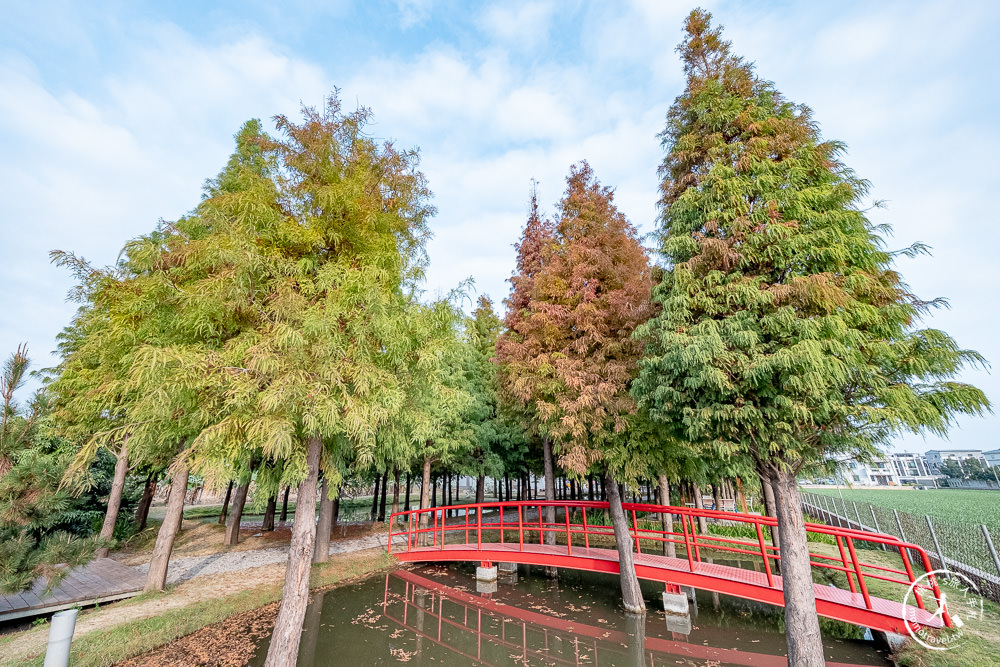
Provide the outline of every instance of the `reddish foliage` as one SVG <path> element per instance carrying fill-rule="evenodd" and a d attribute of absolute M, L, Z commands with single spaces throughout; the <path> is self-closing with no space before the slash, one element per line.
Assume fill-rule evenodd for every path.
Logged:
<path fill-rule="evenodd" d="M 502 362 L 506 391 L 531 412 L 540 430 L 554 438 L 564 467 L 580 473 L 601 456 L 601 446 L 610 437 L 624 430 L 627 416 L 635 410 L 628 390 L 643 344 L 632 338 L 632 332 L 654 312 L 650 297 L 653 280 L 646 252 L 638 241 L 636 230 L 614 204 L 612 190 L 599 184 L 587 162 L 572 167 L 556 221 L 542 221 L 533 195 L 530 216 L 518 249 L 517 274 L 511 279 L 512 289 L 505 321 L 508 331 L 497 341 L 497 359 Z"/>

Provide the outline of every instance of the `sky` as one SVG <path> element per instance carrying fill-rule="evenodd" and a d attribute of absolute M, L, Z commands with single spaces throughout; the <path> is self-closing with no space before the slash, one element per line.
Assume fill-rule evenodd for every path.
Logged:
<path fill-rule="evenodd" d="M 26 342 L 36 367 L 54 364 L 55 338 L 77 307 L 65 299 L 73 278 L 48 260 L 51 249 L 73 251 L 98 265 L 113 264 L 124 242 L 188 211 L 198 203 L 203 182 L 221 169 L 233 147 L 233 135 L 246 119 L 297 115 L 302 105 L 317 106 L 336 88 L 346 108 L 371 107 L 375 117 L 368 131 L 401 147 L 419 147 L 438 213 L 432 221 L 427 294 L 444 294 L 468 277 L 501 308 L 514 264 L 514 247 L 527 215 L 531 179 L 536 179 L 543 212 L 553 211 L 571 164 L 586 158 L 603 184 L 614 187 L 617 205 L 645 235 L 655 230 L 660 140 L 667 109 L 684 85 L 675 47 L 692 3 L 669 0 L 619 2 L 529 1 L 482 3 L 417 0 L 376 1 L 68 2 L 5 2 L 0 27 L 0 357 Z M 890 248 L 925 242 L 934 256 L 901 260 L 898 267 L 917 295 L 948 298 L 951 309 L 937 311 L 925 325 L 941 328 L 994 363 L 1000 362 L 998 300 L 1000 227 L 996 223 L 998 133 L 997 129 L 1000 2 L 964 2 L 959 11 L 941 2 L 704 2 L 740 54 L 791 100 L 811 107 L 825 137 L 847 143 L 846 163 L 871 182 L 872 221 L 893 226 Z M 893 449 L 998 448 L 1000 416 L 961 419 L 946 440 L 915 435 L 898 438 Z M 1000 399 L 1000 381 L 986 369 L 973 369 L 960 378 L 983 388 L 992 402 Z"/>

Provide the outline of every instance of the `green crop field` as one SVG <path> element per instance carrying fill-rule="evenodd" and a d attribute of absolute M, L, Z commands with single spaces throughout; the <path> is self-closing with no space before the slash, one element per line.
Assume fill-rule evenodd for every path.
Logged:
<path fill-rule="evenodd" d="M 822 487 L 805 489 L 805 492 L 831 496 L 839 498 L 841 493 L 846 501 L 904 511 L 914 515 L 928 515 L 933 519 L 975 525 L 986 524 L 994 535 L 1000 534 L 1000 492 L 993 491 L 946 489 L 921 490 L 899 489 L 870 489 Z"/>

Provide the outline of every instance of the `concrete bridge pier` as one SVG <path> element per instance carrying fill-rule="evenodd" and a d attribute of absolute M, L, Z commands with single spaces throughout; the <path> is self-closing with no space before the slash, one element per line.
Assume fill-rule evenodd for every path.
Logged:
<path fill-rule="evenodd" d="M 476 568 L 476 587 L 477 593 L 484 594 L 490 594 L 495 593 L 498 589 L 497 578 L 498 580 L 498 568 L 489 561 L 484 561 Z"/>
<path fill-rule="evenodd" d="M 679 615 L 688 616 L 690 613 L 688 595 L 677 585 L 668 583 L 665 590 L 662 594 L 662 600 L 664 611 L 669 615 Z"/>
<path fill-rule="evenodd" d="M 518 568 L 516 563 L 500 562 L 502 563 L 498 563 L 498 582 L 507 585 L 513 585 L 517 583 L 518 579 Z"/>
<path fill-rule="evenodd" d="M 667 628 L 670 632 L 688 635 L 692 632 L 691 609 L 687 592 L 675 584 L 666 583 L 666 589 L 662 594 L 662 600 Z"/>

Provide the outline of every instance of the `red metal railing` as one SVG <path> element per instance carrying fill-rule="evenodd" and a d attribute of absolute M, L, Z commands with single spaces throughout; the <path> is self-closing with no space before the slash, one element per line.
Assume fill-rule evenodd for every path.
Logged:
<path fill-rule="evenodd" d="M 495 544 L 514 545 L 508 535 L 516 532 L 518 551 L 525 551 L 525 545 L 544 545 L 546 535 L 554 535 L 567 556 L 573 556 L 574 545 L 590 549 L 592 538 L 614 538 L 613 527 L 603 521 L 609 506 L 608 502 L 532 500 L 459 505 L 397 512 L 391 516 L 389 550 L 399 552 L 393 538 L 406 536 L 403 553 L 422 552 L 460 545 L 472 550 L 486 552 Z M 702 549 L 710 550 L 716 558 L 720 553 L 752 556 L 762 560 L 768 588 L 779 588 L 772 565 L 781 561 L 780 549 L 765 539 L 765 530 L 777 531 L 777 520 L 771 517 L 733 512 L 649 504 L 623 503 L 635 552 L 643 554 L 643 545 L 673 544 L 679 553 L 682 548 L 689 572 L 695 573 L 702 560 Z M 810 551 L 812 567 L 844 573 L 851 593 L 861 593 L 866 609 L 873 609 L 867 581 L 877 580 L 913 589 L 915 602 L 920 609 L 926 609 L 920 591 L 931 593 L 940 608 L 941 592 L 934 575 L 929 573 L 926 584 L 918 582 L 908 553 L 916 553 L 925 573 L 934 571 L 924 548 L 890 535 L 806 522 L 807 533 L 830 536 L 837 548 L 837 556 Z M 899 554 L 902 569 L 861 561 L 856 546 L 858 541 L 884 545 Z M 756 540 L 699 533 L 696 522 L 699 518 L 731 525 L 753 525 Z M 663 514 L 671 514 L 680 524 L 680 530 L 666 531 L 659 527 L 649 527 Z M 556 521 L 545 520 L 546 508 L 556 509 Z M 945 609 L 941 614 L 946 627 L 953 627 Z M 588 522 L 588 509 L 592 520 L 600 512 L 601 523 Z M 545 554 L 539 554 L 539 564 L 545 565 Z M 644 526 L 639 515 L 649 517 Z M 401 524 L 404 530 L 394 530 Z"/>

